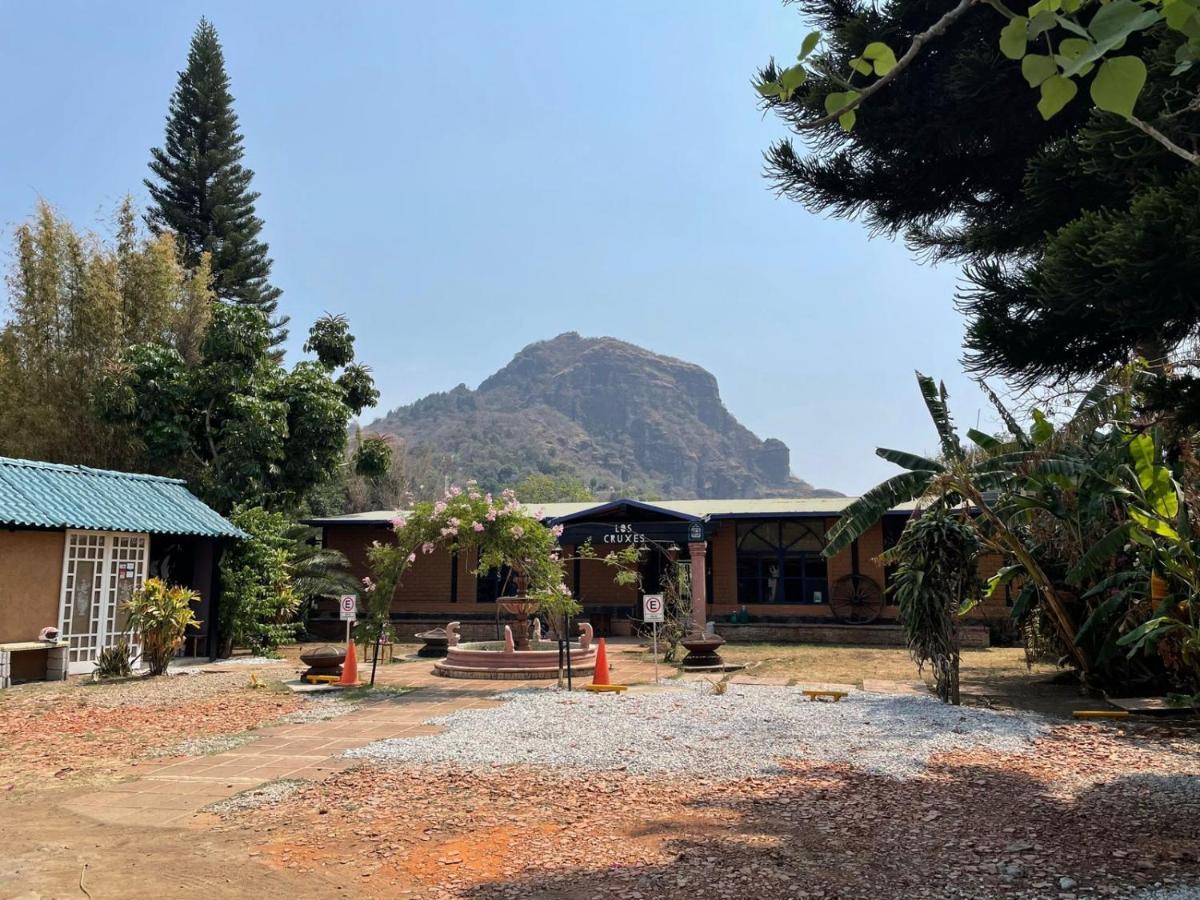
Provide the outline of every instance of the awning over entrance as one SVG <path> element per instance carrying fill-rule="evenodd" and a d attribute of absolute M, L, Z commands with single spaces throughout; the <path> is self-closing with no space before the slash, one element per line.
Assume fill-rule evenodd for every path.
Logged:
<path fill-rule="evenodd" d="M 600 550 L 638 544 L 674 544 L 681 548 L 689 543 L 704 542 L 708 535 L 707 523 L 700 517 L 629 499 L 622 499 L 551 519 L 548 524 L 562 526 L 563 533 L 559 540 L 564 545 L 578 546 L 590 540 L 595 549 Z"/>

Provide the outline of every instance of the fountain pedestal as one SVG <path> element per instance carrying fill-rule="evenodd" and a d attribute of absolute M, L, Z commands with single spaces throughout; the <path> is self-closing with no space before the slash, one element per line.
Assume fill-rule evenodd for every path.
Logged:
<path fill-rule="evenodd" d="M 681 668 L 685 671 L 724 671 L 729 668 L 717 651 L 725 642 L 725 639 L 714 633 L 699 633 L 695 632 L 679 640 L 681 644 L 688 652 L 681 664 Z"/>

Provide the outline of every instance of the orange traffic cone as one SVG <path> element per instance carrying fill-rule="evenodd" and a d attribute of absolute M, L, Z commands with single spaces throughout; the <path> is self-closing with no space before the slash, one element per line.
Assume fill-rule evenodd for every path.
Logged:
<path fill-rule="evenodd" d="M 340 686 L 356 687 L 358 683 L 356 651 L 354 642 L 350 641 L 347 645 L 347 654 L 343 666 L 342 678 L 336 683 Z"/>
<path fill-rule="evenodd" d="M 610 686 L 609 669 L 606 654 L 606 646 L 604 638 L 599 638 L 592 684 L 595 686 Z"/>
<path fill-rule="evenodd" d="M 609 676 L 609 668 L 607 660 L 605 639 L 600 638 L 598 642 L 593 681 L 590 685 L 585 686 L 586 690 L 594 692 L 620 692 L 626 690 L 627 685 L 611 684 Z"/>

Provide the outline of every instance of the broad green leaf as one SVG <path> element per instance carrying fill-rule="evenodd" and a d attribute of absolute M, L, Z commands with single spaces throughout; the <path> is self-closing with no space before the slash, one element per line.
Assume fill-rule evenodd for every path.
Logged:
<path fill-rule="evenodd" d="M 1075 13 L 1081 8 L 1082 0 L 1063 0 L 1061 7 L 1062 11 L 1071 14 Z"/>
<path fill-rule="evenodd" d="M 1002 442 L 993 436 L 982 432 L 971 427 L 967 432 L 967 437 L 981 449 L 987 451 L 997 450 L 1003 446 Z"/>
<path fill-rule="evenodd" d="M 1031 607 L 1037 597 L 1038 592 L 1035 584 L 1031 581 L 1026 581 L 1023 586 L 1017 597 L 1014 601 L 1011 613 L 1013 619 L 1020 621 L 1025 615 Z"/>
<path fill-rule="evenodd" d="M 863 50 L 862 57 L 873 62 L 875 74 L 879 76 L 885 75 L 895 67 L 897 62 L 894 52 L 888 45 L 882 42 L 872 42 Z"/>
<path fill-rule="evenodd" d="M 1045 80 L 1058 72 L 1058 68 L 1053 58 L 1047 55 L 1033 54 L 1028 54 L 1021 60 L 1021 71 L 1031 88 L 1036 88 Z"/>
<path fill-rule="evenodd" d="M 823 555 L 829 559 L 850 545 L 853 541 L 875 525 L 886 512 L 899 504 L 919 498 L 928 489 L 933 473 L 926 471 L 903 472 L 872 488 L 848 506 L 829 533 Z"/>
<path fill-rule="evenodd" d="M 1055 27 L 1057 23 L 1057 18 L 1052 11 L 1042 11 L 1031 18 L 1029 27 L 1027 31 L 1027 37 L 1032 40 Z"/>
<path fill-rule="evenodd" d="M 1001 568 L 992 576 L 987 581 L 987 586 L 983 595 L 986 600 L 992 598 L 998 589 L 1009 583 L 1016 577 L 1024 571 L 1023 567 L 1019 565 L 1010 565 Z"/>
<path fill-rule="evenodd" d="M 812 31 L 804 38 L 798 60 L 803 61 L 815 48 L 819 41 L 821 36 L 820 31 Z"/>
<path fill-rule="evenodd" d="M 875 452 L 879 456 L 884 459 L 911 471 L 941 472 L 946 470 L 941 463 L 909 452 L 882 448 L 877 448 Z"/>
<path fill-rule="evenodd" d="M 948 460 L 962 460 L 963 451 L 946 402 L 948 397 L 944 384 L 938 384 L 931 378 L 916 371 L 918 383 L 924 402 L 937 431 L 943 454 Z"/>
<path fill-rule="evenodd" d="M 782 95 L 783 89 L 781 85 L 775 81 L 762 83 L 757 86 L 757 91 L 764 97 L 778 97 Z"/>
<path fill-rule="evenodd" d="M 1035 409 L 1031 412 L 1035 423 L 1031 429 L 1031 435 L 1035 444 L 1039 445 L 1051 439 L 1054 434 L 1054 427 L 1040 410 Z"/>
<path fill-rule="evenodd" d="M 1028 8 L 1028 16 L 1031 20 L 1043 12 L 1057 12 L 1061 7 L 1061 0 L 1040 0 Z"/>
<path fill-rule="evenodd" d="M 1101 55 L 1090 41 L 1082 38 L 1066 38 L 1060 44 L 1060 52 L 1056 60 L 1063 70 L 1063 77 L 1069 77 L 1085 74 L 1092 68 Z"/>
<path fill-rule="evenodd" d="M 1118 645 L 1125 646 L 1133 645 L 1138 646 L 1181 624 L 1179 621 L 1166 616 L 1161 616 L 1150 619 L 1117 640 Z"/>
<path fill-rule="evenodd" d="M 1156 464 L 1154 437 L 1147 433 L 1142 433 L 1132 438 L 1129 443 L 1129 451 L 1134 463 L 1134 469 L 1143 492 L 1153 511 L 1159 516 L 1165 519 L 1174 518 L 1178 513 L 1178 496 L 1168 468 Z"/>
<path fill-rule="evenodd" d="M 1041 94 L 1037 107 L 1043 118 L 1048 120 L 1058 113 L 1076 95 L 1078 88 L 1074 81 L 1060 75 L 1056 75 L 1045 80 L 1040 86 Z"/>
<path fill-rule="evenodd" d="M 1148 9 L 1133 0 L 1109 0 L 1109 2 L 1101 5 L 1088 24 L 1088 30 L 1098 44 L 1108 44 L 1110 49 L 1119 45 L 1132 33 L 1153 26 L 1163 15 L 1156 9 Z"/>
<path fill-rule="evenodd" d="M 838 117 L 838 122 L 843 131 L 848 132 L 852 130 L 856 121 L 856 110 L 850 110 Z"/>
<path fill-rule="evenodd" d="M 1197 13 L 1197 7 L 1187 0 L 1174 0 L 1163 4 L 1164 17 L 1168 26 L 1173 30 L 1182 31 L 1190 18 Z"/>
<path fill-rule="evenodd" d="M 1088 31 L 1072 19 L 1062 16 L 1058 16 L 1057 19 L 1059 26 L 1077 35 L 1082 38 L 1090 40 L 1090 35 Z"/>
<path fill-rule="evenodd" d="M 804 83 L 807 77 L 807 73 L 802 66 L 797 65 L 784 70 L 780 75 L 779 83 L 782 87 L 784 92 L 783 99 L 789 99 L 793 92 Z"/>
<path fill-rule="evenodd" d="M 999 46 L 1001 51 L 1006 57 L 1015 60 L 1019 60 L 1025 55 L 1027 43 L 1027 32 L 1029 20 L 1021 16 L 1015 16 L 1001 29 Z"/>
<path fill-rule="evenodd" d="M 1109 597 L 1090 614 L 1076 634 L 1074 639 L 1076 643 L 1080 642 L 1087 634 L 1097 626 L 1104 623 L 1116 613 L 1126 601 L 1126 594 L 1122 592 Z"/>
<path fill-rule="evenodd" d="M 1178 534 L 1170 525 L 1161 519 L 1135 507 L 1130 507 L 1129 512 L 1130 516 L 1144 531 L 1178 541 Z"/>
<path fill-rule="evenodd" d="M 1120 551 L 1129 540 L 1130 524 L 1122 523 L 1111 530 L 1091 546 L 1075 566 L 1065 575 L 1069 584 L 1078 585 L 1085 579 L 1104 568 L 1108 561 Z"/>
<path fill-rule="evenodd" d="M 850 60 L 849 65 L 858 73 L 865 76 L 872 74 L 873 70 L 872 65 L 861 57 L 856 57 Z"/>
<path fill-rule="evenodd" d="M 1090 93 L 1095 105 L 1100 109 L 1118 114 L 1126 118 L 1132 116 L 1136 102 L 1146 82 L 1147 70 L 1143 61 L 1137 56 L 1122 56 L 1104 59 L 1091 84 Z"/>
<path fill-rule="evenodd" d="M 827 114 L 832 114 L 841 109 L 846 105 L 846 94 L 842 92 L 831 92 L 824 98 L 824 107 Z"/>

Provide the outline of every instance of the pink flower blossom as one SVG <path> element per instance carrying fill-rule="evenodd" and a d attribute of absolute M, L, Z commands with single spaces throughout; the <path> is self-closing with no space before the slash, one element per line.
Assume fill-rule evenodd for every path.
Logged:
<path fill-rule="evenodd" d="M 487 504 L 491 506 L 493 502 L 493 495 L 489 492 L 484 495 L 484 499 Z"/>
<path fill-rule="evenodd" d="M 519 539 L 524 535 L 525 531 L 520 525 L 516 525 L 510 529 L 511 533 L 514 538 Z"/>
<path fill-rule="evenodd" d="M 455 517 L 448 517 L 447 523 L 450 527 L 457 528 L 460 524 L 460 520 Z"/>
<path fill-rule="evenodd" d="M 406 559 L 407 563 L 411 564 L 415 562 L 416 558 L 417 558 L 415 553 L 410 553 Z"/>
<path fill-rule="evenodd" d="M 445 512 L 447 508 L 447 504 L 443 501 L 440 500 L 435 503 L 433 507 L 433 511 L 434 515 L 440 515 Z"/>
<path fill-rule="evenodd" d="M 476 533 L 485 531 L 485 526 L 479 522 L 473 522 L 471 527 Z"/>
<path fill-rule="evenodd" d="M 399 515 L 392 519 L 390 524 L 394 530 L 400 530 L 405 528 L 407 524 L 406 520 L 403 516 Z"/>
<path fill-rule="evenodd" d="M 462 489 L 456 485 L 452 485 L 449 490 L 449 496 L 456 497 L 462 494 Z"/>
<path fill-rule="evenodd" d="M 493 508 L 488 510 L 485 518 L 489 521 L 495 521 L 499 512 Z"/>
<path fill-rule="evenodd" d="M 430 554 L 434 552 L 435 546 L 432 542 L 425 542 L 421 547 L 421 551 L 425 554 Z"/>
<path fill-rule="evenodd" d="M 441 533 L 442 537 L 452 537 L 457 536 L 459 530 L 455 527 L 445 527 L 441 529 Z"/>
<path fill-rule="evenodd" d="M 375 591 L 376 585 L 369 576 L 364 576 L 362 579 L 365 591 L 369 593 Z"/>
<path fill-rule="evenodd" d="M 551 527 L 551 532 L 555 538 L 561 537 L 564 532 L 564 526 L 560 524 L 557 524 Z"/>

